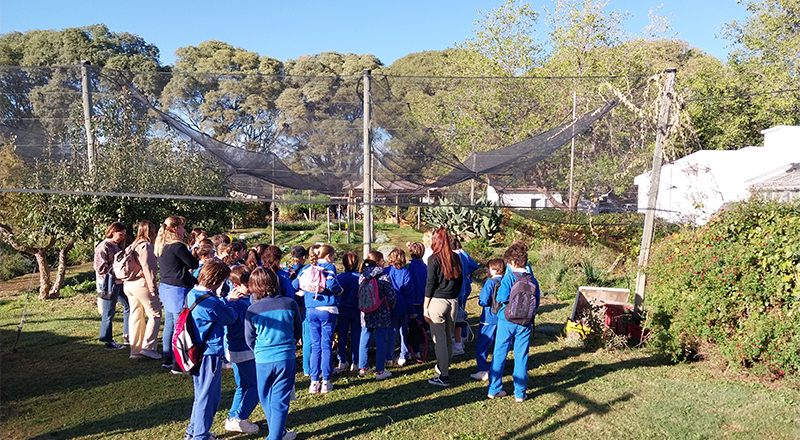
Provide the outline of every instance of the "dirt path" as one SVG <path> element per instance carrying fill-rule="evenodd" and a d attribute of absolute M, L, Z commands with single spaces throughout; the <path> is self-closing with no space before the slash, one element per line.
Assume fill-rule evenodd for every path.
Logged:
<path fill-rule="evenodd" d="M 33 283 L 33 289 L 38 295 L 39 279 L 39 275 L 37 273 L 33 275 L 33 280 L 31 284 L 31 274 L 24 275 L 7 281 L 0 282 L 0 295 L 4 298 L 11 298 L 25 292 Z M 80 265 L 68 267 L 66 271 L 66 277 L 68 278 L 83 273 L 93 271 L 92 263 L 88 262 Z M 54 277 L 54 273 L 51 272 L 51 277 Z"/>

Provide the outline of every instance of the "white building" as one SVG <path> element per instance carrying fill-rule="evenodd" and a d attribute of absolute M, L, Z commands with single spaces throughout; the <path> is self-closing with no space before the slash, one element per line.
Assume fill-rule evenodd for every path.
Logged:
<path fill-rule="evenodd" d="M 777 126 L 762 131 L 765 146 L 750 146 L 735 150 L 701 150 L 662 167 L 656 209 L 656 216 L 672 222 L 682 223 L 705 224 L 724 204 L 745 199 L 753 192 L 767 193 L 771 198 L 788 199 L 797 198 L 797 188 L 787 189 L 785 175 L 796 172 L 796 164 L 800 163 L 800 126 Z M 648 204 L 651 171 L 635 177 L 634 182 L 638 187 L 638 212 L 645 212 Z"/>
<path fill-rule="evenodd" d="M 505 207 L 521 209 L 532 209 L 551 208 L 555 206 L 548 200 L 544 194 L 533 188 L 508 188 L 499 191 L 494 187 L 489 185 L 487 189 L 487 200 L 491 202 L 496 202 Z M 561 203 L 561 194 L 555 192 L 552 197 Z"/>

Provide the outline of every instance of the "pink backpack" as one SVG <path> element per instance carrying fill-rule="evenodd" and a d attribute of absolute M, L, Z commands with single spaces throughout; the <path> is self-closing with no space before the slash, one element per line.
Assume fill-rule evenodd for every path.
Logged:
<path fill-rule="evenodd" d="M 322 293 L 326 287 L 326 280 L 325 269 L 317 265 L 310 265 L 303 270 L 299 277 L 299 286 L 301 290 L 315 294 Z"/>

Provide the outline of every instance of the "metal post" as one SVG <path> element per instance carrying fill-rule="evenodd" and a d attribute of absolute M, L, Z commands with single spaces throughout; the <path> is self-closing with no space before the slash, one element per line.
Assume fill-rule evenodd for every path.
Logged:
<path fill-rule="evenodd" d="M 275 185 L 273 182 L 272 187 L 272 192 L 271 215 L 271 245 L 275 245 L 275 222 L 276 218 L 275 203 Z"/>
<path fill-rule="evenodd" d="M 87 142 L 87 156 L 90 179 L 93 181 L 95 176 L 95 156 L 94 141 L 91 122 L 92 114 L 91 86 L 89 70 L 90 62 L 86 60 L 81 60 L 82 94 L 85 127 Z"/>
<path fill-rule="evenodd" d="M 346 228 L 347 230 L 347 243 L 351 245 L 351 230 L 353 223 L 351 220 L 351 211 L 353 211 L 354 206 L 350 207 L 353 202 L 353 189 L 348 193 L 347 218 Z M 355 217 L 354 212 L 352 217 Z"/>
<path fill-rule="evenodd" d="M 329 204 L 326 211 L 327 231 L 327 242 L 330 243 L 331 241 L 330 221 L 330 208 Z"/>
<path fill-rule="evenodd" d="M 573 211 L 573 178 L 574 166 L 575 144 L 575 130 L 576 108 L 576 93 L 574 90 L 573 95 L 573 121 L 572 128 L 571 151 L 570 171 L 569 184 L 569 205 L 568 209 Z"/>
<path fill-rule="evenodd" d="M 663 159 L 663 144 L 667 134 L 670 109 L 672 101 L 676 69 L 672 68 L 666 70 L 666 83 L 661 99 L 654 153 L 653 157 L 652 172 L 648 194 L 648 205 L 646 213 L 640 253 L 639 257 L 635 291 L 635 300 L 634 307 L 637 312 L 641 311 L 645 293 L 646 277 L 644 270 L 647 264 L 653 235 L 655 211 L 660 181 L 661 168 Z"/>
<path fill-rule="evenodd" d="M 373 222 L 373 209 L 374 197 L 373 190 L 371 136 L 371 72 L 368 68 L 363 70 L 363 142 L 364 168 L 363 172 L 364 176 L 363 190 L 364 196 L 364 211 L 363 250 L 363 255 L 365 258 L 371 249 L 372 242 Z"/>

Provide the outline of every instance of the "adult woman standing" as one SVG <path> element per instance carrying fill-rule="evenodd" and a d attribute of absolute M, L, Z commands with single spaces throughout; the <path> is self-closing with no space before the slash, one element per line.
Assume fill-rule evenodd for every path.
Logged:
<path fill-rule="evenodd" d="M 161 320 L 161 306 L 156 285 L 157 260 L 155 254 L 153 244 L 156 238 L 156 227 L 148 220 L 144 220 L 139 223 L 136 237 L 131 246 L 136 253 L 141 270 L 131 279 L 124 282 L 124 292 L 129 298 L 131 305 L 131 331 L 130 336 L 131 358 L 147 357 L 153 359 L 161 359 L 162 357 L 157 351 L 157 337 Z M 148 320 L 143 319 L 145 314 Z"/>
<path fill-rule="evenodd" d="M 195 284 L 196 280 L 192 274 L 192 270 L 197 268 L 199 264 L 198 260 L 192 255 L 183 240 L 185 233 L 185 218 L 178 216 L 170 216 L 164 221 L 159 230 L 155 242 L 155 254 L 158 259 L 161 281 L 159 288 L 159 295 L 164 307 L 164 328 L 162 338 L 164 361 L 162 368 L 172 368 L 173 361 L 172 340 L 176 323 L 181 310 L 186 307 L 185 300 L 187 294 Z"/>
<path fill-rule="evenodd" d="M 429 322 L 434 343 L 437 360 L 436 368 L 437 376 L 428 380 L 430 384 L 446 387 L 450 385 L 449 378 L 449 365 L 453 352 L 453 344 L 452 340 L 458 308 L 458 299 L 463 281 L 460 258 L 452 251 L 448 234 L 444 228 L 440 228 L 432 234 L 431 247 L 433 253 L 428 261 L 428 271 L 423 309 L 424 318 Z"/>
<path fill-rule="evenodd" d="M 112 339 L 112 325 L 116 310 L 116 305 L 118 301 L 122 303 L 124 308 L 123 325 L 123 338 L 128 337 L 128 329 L 129 307 L 127 299 L 122 291 L 122 282 L 115 279 L 113 272 L 113 262 L 115 254 L 119 252 L 126 239 L 126 226 L 119 222 L 114 222 L 106 229 L 105 239 L 96 246 L 94 256 L 94 267 L 96 274 L 97 292 L 100 299 L 102 312 L 99 340 L 105 343 L 105 349 L 121 349 L 125 347 Z"/>

